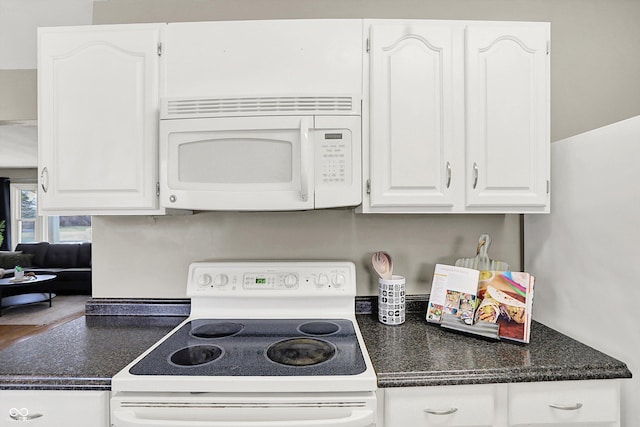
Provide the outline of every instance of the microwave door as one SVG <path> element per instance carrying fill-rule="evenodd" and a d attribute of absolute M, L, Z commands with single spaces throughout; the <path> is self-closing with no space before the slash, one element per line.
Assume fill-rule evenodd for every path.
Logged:
<path fill-rule="evenodd" d="M 314 178 L 311 145 L 313 117 L 291 117 L 245 117 L 166 120 L 161 123 L 161 203 L 166 207 L 199 210 L 246 210 L 265 211 L 314 209 L 313 182 Z"/>

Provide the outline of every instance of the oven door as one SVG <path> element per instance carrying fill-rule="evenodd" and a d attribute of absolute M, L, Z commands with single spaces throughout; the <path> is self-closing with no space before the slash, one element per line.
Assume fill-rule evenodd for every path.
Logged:
<path fill-rule="evenodd" d="M 160 198 L 162 207 L 198 210 L 305 210 L 314 208 L 314 182 L 312 138 L 313 116 L 261 116 L 249 117 L 201 118 L 161 120 L 160 129 Z"/>
<path fill-rule="evenodd" d="M 376 427 L 375 395 L 371 393 L 364 393 L 359 396 L 343 396 L 339 393 L 332 394 L 329 398 L 303 395 L 270 396 L 253 394 L 244 395 L 240 398 L 223 395 L 212 399 L 209 392 L 198 394 L 171 394 L 163 398 L 156 396 L 141 396 L 122 398 L 112 397 L 111 427 L 136 427 L 140 426 L 153 427 Z"/>

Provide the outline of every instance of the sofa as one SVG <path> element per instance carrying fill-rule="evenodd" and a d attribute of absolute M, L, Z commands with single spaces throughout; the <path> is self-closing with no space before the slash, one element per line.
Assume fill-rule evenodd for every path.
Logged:
<path fill-rule="evenodd" d="M 87 242 L 79 243 L 60 243 L 54 244 L 45 242 L 37 243 L 21 243 L 17 245 L 14 252 L 14 263 L 21 266 L 25 272 L 32 272 L 36 274 L 53 274 L 57 277 L 52 283 L 52 292 L 62 295 L 76 294 L 81 295 L 91 295 L 92 289 L 91 243 Z M 14 272 L 12 267 L 4 273 L 6 274 Z M 4 261 L 8 261 L 6 256 Z"/>

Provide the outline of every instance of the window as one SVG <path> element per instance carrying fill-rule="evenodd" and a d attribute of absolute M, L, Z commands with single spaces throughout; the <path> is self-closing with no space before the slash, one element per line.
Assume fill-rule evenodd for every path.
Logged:
<path fill-rule="evenodd" d="M 45 241 L 52 243 L 91 241 L 91 216 L 39 216 L 37 212 L 37 184 L 11 184 L 12 228 L 12 244 Z"/>

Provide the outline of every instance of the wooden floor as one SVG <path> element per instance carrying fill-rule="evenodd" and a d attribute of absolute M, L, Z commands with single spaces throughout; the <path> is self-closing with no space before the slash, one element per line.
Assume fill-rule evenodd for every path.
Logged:
<path fill-rule="evenodd" d="M 84 313 L 79 313 L 61 319 L 53 323 L 45 325 L 0 325 L 0 350 L 4 349 L 15 343 L 29 338 L 33 336 L 51 329 L 55 327 L 82 316 Z"/>

